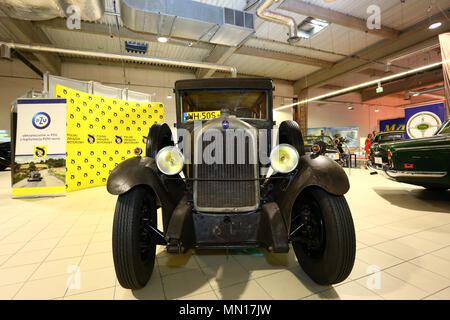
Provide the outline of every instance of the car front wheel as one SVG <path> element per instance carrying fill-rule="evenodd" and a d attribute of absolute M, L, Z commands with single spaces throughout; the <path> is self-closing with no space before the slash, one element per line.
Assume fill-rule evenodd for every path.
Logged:
<path fill-rule="evenodd" d="M 356 247 L 355 231 L 350 210 L 344 197 L 332 195 L 319 188 L 311 188 L 301 193 L 293 208 L 290 236 L 294 251 L 301 267 L 316 283 L 323 285 L 330 285 L 344 281 L 350 274 L 354 264 Z"/>
<path fill-rule="evenodd" d="M 150 278 L 154 267 L 156 250 L 156 242 L 151 238 L 150 227 L 156 227 L 157 219 L 155 198 L 151 190 L 142 186 L 138 186 L 119 196 L 117 202 L 114 216 L 113 231 L 113 256 L 115 269 L 118 280 L 122 287 L 130 289 L 138 289 L 144 287 Z"/>

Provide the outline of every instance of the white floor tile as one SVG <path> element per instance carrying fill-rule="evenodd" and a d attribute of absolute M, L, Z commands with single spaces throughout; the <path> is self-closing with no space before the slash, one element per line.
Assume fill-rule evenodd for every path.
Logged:
<path fill-rule="evenodd" d="M 421 299 L 427 296 L 429 294 L 427 292 L 412 285 L 397 278 L 383 271 L 378 274 L 376 274 L 356 280 L 357 283 L 364 286 L 370 290 L 381 296 L 385 299 L 390 300 L 412 300 Z"/>
<path fill-rule="evenodd" d="M 374 292 L 355 282 L 351 282 L 334 287 L 325 291 L 310 296 L 305 298 L 305 300 L 382 300 L 382 298 Z"/>
<path fill-rule="evenodd" d="M 272 298 L 255 280 L 251 280 L 245 283 L 238 284 L 228 287 L 215 290 L 216 295 L 223 300 L 272 300 Z"/>
<path fill-rule="evenodd" d="M 191 252 L 180 256 L 167 254 L 164 247 L 158 247 L 156 265 L 149 283 L 142 290 L 123 289 L 118 282 L 113 267 L 111 235 L 116 197 L 109 195 L 104 187 L 93 188 L 70 193 L 65 197 L 34 199 L 10 199 L 10 188 L 2 188 L 10 184 L 9 173 L 0 172 L 0 200 L 2 207 L 0 218 L 0 299 L 139 299 L 325 299 L 449 299 L 450 261 L 450 203 L 417 187 L 399 184 L 377 176 L 370 176 L 366 170 L 352 170 L 350 178 L 352 187 L 346 197 L 352 211 L 357 237 L 357 259 L 351 274 L 343 283 L 330 287 L 316 285 L 301 269 L 292 250 L 286 254 L 270 254 L 263 250 L 264 255 L 227 253 L 219 250 Z M 67 290 L 67 282 L 74 268 L 80 267 L 80 287 Z M 381 289 L 373 289 L 375 275 L 381 275 Z M 160 228 L 162 228 L 161 210 L 158 210 Z M 373 274 L 377 269 L 383 272 Z"/>
<path fill-rule="evenodd" d="M 392 267 L 385 270 L 385 272 L 419 288 L 429 293 L 433 293 L 441 290 L 449 286 L 450 286 L 450 279 L 444 277 L 440 275 L 417 266 L 417 265 L 410 263 L 406 262 L 396 266 Z"/>

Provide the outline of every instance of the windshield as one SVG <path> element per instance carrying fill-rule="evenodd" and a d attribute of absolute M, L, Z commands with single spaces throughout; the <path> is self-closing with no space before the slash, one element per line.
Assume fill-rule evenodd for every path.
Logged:
<path fill-rule="evenodd" d="M 306 139 L 305 143 L 308 145 L 312 145 L 317 142 L 319 141 L 323 141 L 324 142 L 328 145 L 333 145 L 333 141 L 332 141 L 331 137 L 327 136 L 307 136 Z"/>
<path fill-rule="evenodd" d="M 376 142 L 382 143 L 387 142 L 400 140 L 404 139 L 404 133 L 400 132 L 398 133 L 383 134 L 378 137 Z"/>
<path fill-rule="evenodd" d="M 230 115 L 234 115 L 239 118 L 258 119 L 267 119 L 267 93 L 263 91 L 236 90 L 232 91 L 228 90 L 219 90 L 217 91 L 182 91 L 180 94 L 183 121 L 200 120 L 210 119 L 220 117 L 221 112 L 225 109 L 229 111 Z"/>
<path fill-rule="evenodd" d="M 450 121 L 447 122 L 447 123 L 443 125 L 443 127 L 436 133 L 439 134 L 450 134 Z"/>

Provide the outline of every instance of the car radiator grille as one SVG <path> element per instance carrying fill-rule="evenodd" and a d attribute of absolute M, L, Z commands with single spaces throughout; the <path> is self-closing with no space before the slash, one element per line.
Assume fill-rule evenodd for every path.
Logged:
<path fill-rule="evenodd" d="M 198 208 L 237 208 L 258 206 L 259 182 L 254 180 L 257 178 L 256 161 L 251 160 L 248 140 L 246 140 L 245 147 L 245 160 L 238 164 L 237 157 L 237 144 L 230 145 L 226 143 L 224 135 L 224 142 L 223 154 L 218 156 L 223 156 L 224 164 L 200 164 L 196 165 L 196 190 L 195 194 L 197 198 L 196 204 Z M 234 147 L 234 158 L 232 164 L 225 163 L 226 154 L 230 147 Z M 204 142 L 204 150 L 209 142 Z"/>

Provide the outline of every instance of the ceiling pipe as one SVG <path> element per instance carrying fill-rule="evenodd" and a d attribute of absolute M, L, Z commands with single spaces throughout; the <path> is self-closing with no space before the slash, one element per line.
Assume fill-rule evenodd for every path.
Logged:
<path fill-rule="evenodd" d="M 294 106 L 306 104 L 314 101 L 321 100 L 342 95 L 348 93 L 352 92 L 375 85 L 386 82 L 406 77 L 410 75 L 425 71 L 434 69 L 450 63 L 450 59 L 446 60 L 424 66 L 403 72 L 392 75 L 382 78 L 362 83 L 338 90 L 310 98 L 307 98 L 297 102 L 290 104 L 281 106 L 273 110 L 277 111 L 285 109 L 294 107 Z"/>
<path fill-rule="evenodd" d="M 439 42 L 434 44 L 426 46 L 422 48 L 416 49 L 405 53 L 390 59 L 386 62 L 386 72 L 389 72 L 391 67 L 393 63 L 394 62 L 417 54 L 426 52 L 435 48 L 439 48 L 440 46 Z"/>
<path fill-rule="evenodd" d="M 276 2 L 279 2 L 279 0 L 266 0 L 257 8 L 256 13 L 258 17 L 264 20 L 288 26 L 290 32 L 289 35 L 290 35 L 287 41 L 290 43 L 294 43 L 300 40 L 300 37 L 298 36 L 297 25 L 294 19 L 291 17 L 273 12 L 267 10 L 270 6 Z"/>
<path fill-rule="evenodd" d="M 427 94 L 445 90 L 445 88 L 444 86 L 440 86 L 438 87 L 427 89 L 419 90 L 414 92 L 414 91 L 409 92 L 414 95 L 414 94 L 419 95 Z"/>
<path fill-rule="evenodd" d="M 171 65 L 173 66 L 197 68 L 219 70 L 227 72 L 230 72 L 232 77 L 237 77 L 237 70 L 235 67 L 210 63 L 162 58 L 142 56 L 137 56 L 120 54 L 100 52 L 84 50 L 67 49 L 58 47 L 35 44 L 25 44 L 9 42 L 0 42 L 1 47 L 5 46 L 10 49 L 14 49 L 35 52 L 43 52 L 56 53 L 80 56 L 89 58 L 94 57 L 99 58 L 112 59 L 124 61 L 130 61 L 143 63 Z"/>

